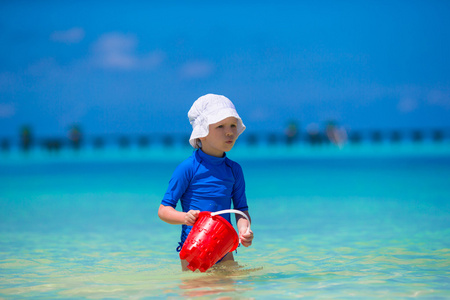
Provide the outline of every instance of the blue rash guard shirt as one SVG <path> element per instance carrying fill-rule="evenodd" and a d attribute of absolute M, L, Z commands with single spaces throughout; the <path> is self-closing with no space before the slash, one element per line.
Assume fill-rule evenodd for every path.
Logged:
<path fill-rule="evenodd" d="M 184 213 L 190 210 L 208 211 L 213 212 L 231 208 L 231 202 L 233 202 L 233 208 L 242 211 L 248 211 L 247 201 L 245 193 L 245 184 L 242 169 L 239 164 L 229 159 L 224 154 L 224 157 L 216 157 L 208 155 L 200 149 L 193 152 L 193 154 L 179 165 L 174 172 L 169 182 L 168 188 L 161 203 L 162 205 L 176 207 L 178 200 L 181 200 L 182 209 Z M 193 226 L 182 225 L 181 242 L 183 244 Z M 231 223 L 229 214 L 220 215 Z"/>

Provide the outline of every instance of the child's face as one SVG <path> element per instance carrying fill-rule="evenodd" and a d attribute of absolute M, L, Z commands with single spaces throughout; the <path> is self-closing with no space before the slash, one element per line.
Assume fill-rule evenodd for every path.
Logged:
<path fill-rule="evenodd" d="M 231 150 L 234 145 L 236 140 L 238 136 L 237 131 L 237 119 L 234 117 L 229 117 L 217 123 L 209 125 L 209 135 L 200 139 L 202 143 L 202 151 L 209 155 L 218 157 L 222 157 L 224 153 Z"/>

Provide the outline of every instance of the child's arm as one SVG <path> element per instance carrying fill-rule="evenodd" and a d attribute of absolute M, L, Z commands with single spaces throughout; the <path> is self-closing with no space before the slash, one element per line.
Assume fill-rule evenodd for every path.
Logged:
<path fill-rule="evenodd" d="M 247 219 L 244 217 L 238 214 L 236 214 L 236 221 L 239 233 L 239 235 L 240 241 L 243 246 L 248 247 L 252 244 L 253 236 L 254 238 L 253 233 L 250 229 L 247 233 L 247 231 L 250 225 Z M 247 210 L 242 212 L 247 215 L 250 221 L 252 219 L 251 218 Z"/>
<path fill-rule="evenodd" d="M 193 226 L 200 212 L 199 210 L 191 210 L 186 213 L 175 210 L 173 207 L 169 206 L 160 205 L 158 212 L 158 215 L 160 219 L 170 224 L 179 225 L 183 225 Z"/>

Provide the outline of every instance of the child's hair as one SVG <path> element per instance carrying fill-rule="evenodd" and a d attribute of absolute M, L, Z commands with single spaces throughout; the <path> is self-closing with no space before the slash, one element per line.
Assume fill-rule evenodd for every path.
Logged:
<path fill-rule="evenodd" d="M 200 138 L 198 138 L 194 140 L 194 146 L 195 144 L 194 148 L 199 149 L 201 149 L 201 142 Z"/>

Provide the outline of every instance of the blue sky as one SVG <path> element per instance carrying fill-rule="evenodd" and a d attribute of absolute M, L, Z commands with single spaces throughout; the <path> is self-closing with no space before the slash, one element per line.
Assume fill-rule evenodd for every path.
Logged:
<path fill-rule="evenodd" d="M 207 93 L 223 94 L 234 102 L 249 131 L 282 131 L 289 120 L 296 120 L 303 130 L 310 123 L 322 124 L 331 118 L 350 129 L 395 128 L 423 128 L 450 127 L 450 1 L 272 1 L 230 2 L 218 4 L 202 1 L 183 2 L 125 1 L 0 1 L 0 136 L 16 136 L 22 124 L 31 124 L 36 135 L 65 135 L 71 123 L 79 123 L 86 134 L 123 133 L 182 132 L 190 131 L 187 115 L 190 106 L 198 97 Z"/>

